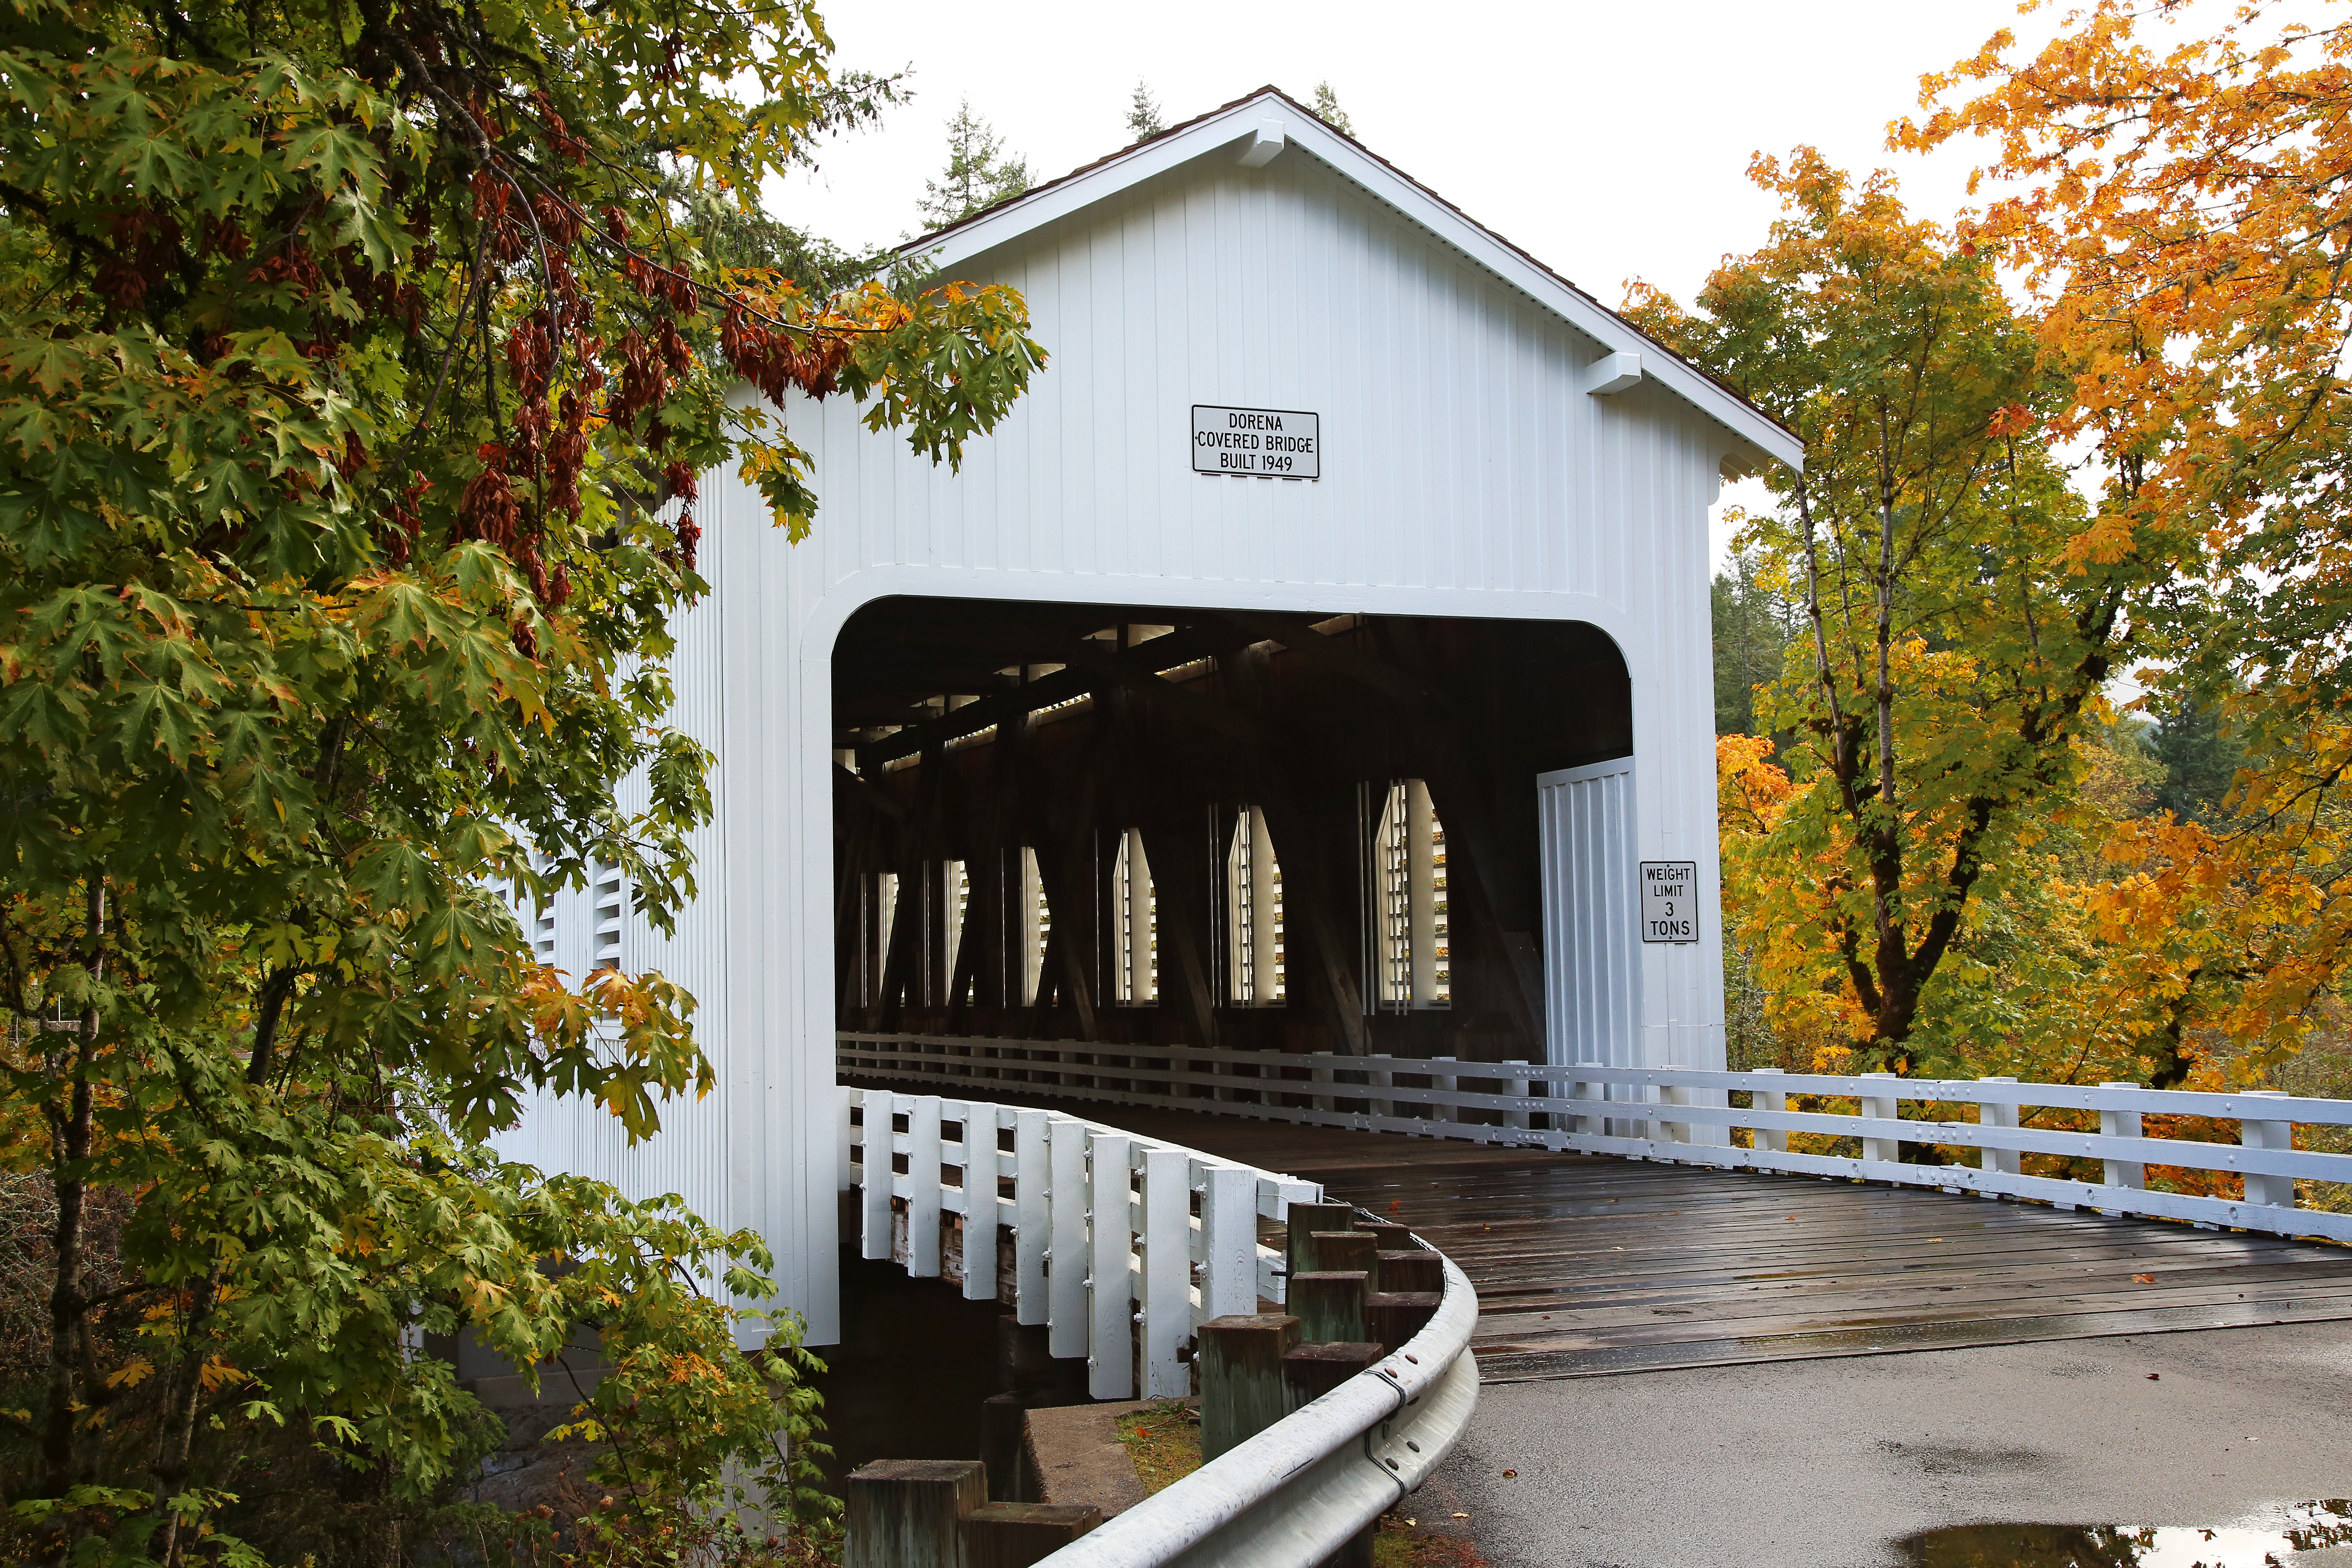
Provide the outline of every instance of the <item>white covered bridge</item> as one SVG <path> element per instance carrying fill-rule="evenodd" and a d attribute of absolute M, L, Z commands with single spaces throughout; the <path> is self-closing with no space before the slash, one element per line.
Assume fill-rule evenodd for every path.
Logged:
<path fill-rule="evenodd" d="M 731 474 L 706 483 L 702 567 L 715 592 L 680 623 L 677 721 L 716 752 L 715 817 L 695 844 L 701 896 L 666 941 L 633 921 L 616 873 L 538 913 L 542 952 L 564 967 L 660 968 L 691 989 L 719 1089 L 634 1152 L 594 1112 L 541 1106 L 509 1145 L 520 1156 L 683 1197 L 715 1222 L 760 1229 L 814 1344 L 838 1337 L 837 1258 L 844 1243 L 937 1272 L 995 1223 L 1016 1313 L 1096 1360 L 1098 1396 L 1181 1392 L 1202 1321 L 1286 1293 L 1256 1231 L 1315 1189 L 1279 1173 L 1310 1154 L 1353 1202 L 1410 1183 L 1386 1171 L 1470 1157 L 1581 1182 L 1612 1155 L 1880 1181 L 2348 1240 L 2352 1220 L 2295 1209 L 2295 1178 L 2340 1180 L 2352 1157 L 2295 1152 L 2291 1124 L 2352 1124 L 2352 1105 L 2229 1099 L 2196 1107 L 2145 1089 L 1786 1079 L 1723 1071 L 1707 515 L 1726 478 L 1802 458 L 1790 433 L 1387 163 L 1268 89 L 920 241 L 940 275 L 1015 286 L 1052 360 L 1024 400 L 953 474 L 863 428 L 845 402 L 790 410 L 824 506 L 812 538 L 793 547 Z M 2138 1118 L 2163 1107 L 2242 1120 L 2240 1144 L 2141 1139 Z M 2242 1176 L 2242 1196 L 2199 1198 L 2147 1190 L 2149 1163 Z M 1486 1347 L 1539 1374 L 1549 1316 L 1496 1324 Z M 1399 1214 L 1480 1274 L 1459 1210 Z M 1278 1122 L 1353 1131 L 1357 1156 L 1275 1138 Z M 1738 1206 L 1719 1177 L 1694 1177 L 1687 1224 Z M 2094 1183 L 2027 1173 L 2024 1154 L 2102 1161 Z M 1432 1321 L 1453 1338 L 1425 1377 L 1442 1379 L 1472 1333 L 1466 1304 Z M 1851 1154 L 1788 1152 L 1790 1131 L 1853 1136 Z M 1057 1136 L 1039 1108 L 1078 1100 L 1094 1130 Z M 995 1295 L 994 1271 L 971 1270 L 966 1294 Z M 1077 1247 L 1088 1273 L 1046 1277 Z M 1494 1278 L 1541 1281 L 1521 1258 Z"/>

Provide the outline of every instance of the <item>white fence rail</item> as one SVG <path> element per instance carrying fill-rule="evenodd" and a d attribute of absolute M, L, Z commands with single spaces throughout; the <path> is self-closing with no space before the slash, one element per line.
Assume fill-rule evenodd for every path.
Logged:
<path fill-rule="evenodd" d="M 2295 1126 L 2352 1127 L 2352 1101 L 2301 1098 L 2266 1091 L 2227 1093 L 2029 1083 L 2005 1079 L 1934 1080 L 1871 1074 L 1850 1076 L 1496 1063 L 922 1036 L 842 1034 L 837 1042 L 841 1072 L 959 1087 L 1002 1086 L 1034 1095 L 1194 1109 L 1298 1122 L 1712 1165 L 1875 1180 L 2352 1243 L 2352 1215 L 2296 1206 L 2295 1182 L 2352 1183 L 2352 1154 L 2294 1149 Z M 2242 1176 L 2242 1199 L 2147 1189 L 2144 1168 L 2153 1163 Z M 2143 1119 L 2153 1114 L 2238 1121 L 2238 1143 L 2142 1136 Z M 2100 1161 L 2098 1183 L 2023 1173 L 2021 1157 L 2031 1152 Z M 1790 1131 L 1860 1140 L 1859 1157 L 1790 1152 Z M 2040 1109 L 2097 1112 L 2098 1132 L 2032 1125 L 2029 1114 Z M 1978 1164 L 1905 1163 L 1903 1145 L 1977 1151 Z M 1788 1110 L 1790 1095 L 1856 1099 L 1853 1114 Z M 1956 1106 L 1974 1106 L 1977 1119 L 1938 1119 Z M 1732 1146 L 1731 1130 L 1748 1130 L 1752 1146 Z M 1747 1108 L 1727 1103 L 1735 1090 L 1751 1095 Z"/>
<path fill-rule="evenodd" d="M 899 1259 L 915 1277 L 957 1277 L 968 1300 L 999 1297 L 998 1226 L 1011 1227 L 1014 1311 L 1019 1323 L 1046 1326 L 1052 1355 L 1087 1358 L 1095 1398 L 1176 1397 L 1191 1393 L 1190 1349 L 1197 1323 L 1214 1317 L 1257 1311 L 1259 1299 L 1285 1300 L 1281 1254 L 1258 1243 L 1258 1220 L 1284 1221 L 1290 1202 L 1320 1202 L 1320 1186 L 1056 1112 L 971 1100 L 850 1089 L 842 1186 L 859 1190 L 862 1256 Z M 961 1258 L 950 1258 L 945 1237 L 955 1229 L 948 1215 L 964 1219 Z M 887 1168 L 888 1182 L 866 1179 Z"/>

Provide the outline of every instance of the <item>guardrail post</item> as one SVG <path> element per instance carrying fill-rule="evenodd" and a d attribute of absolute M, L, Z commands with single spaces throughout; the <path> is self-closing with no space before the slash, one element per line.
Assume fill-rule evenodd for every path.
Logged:
<path fill-rule="evenodd" d="M 1759 1151 L 1786 1153 L 1788 1148 L 1788 1135 L 1785 1129 L 1759 1128 L 1751 1129 L 1751 1146 Z M 1788 1110 L 1787 1095 L 1783 1090 L 1758 1089 L 1751 1092 L 1752 1109 L 1762 1111 L 1784 1113 Z M 1757 1076 L 1786 1077 L 1785 1068 L 1753 1068 Z"/>
<path fill-rule="evenodd" d="M 1293 1202 L 1287 1205 L 1286 1223 L 1286 1274 L 1290 1276 L 1321 1268 L 1315 1234 L 1347 1229 L 1351 1225 L 1354 1210 L 1347 1204 Z"/>
<path fill-rule="evenodd" d="M 1097 1132 L 1087 1139 L 1091 1165 L 1089 1224 L 1088 1323 L 1089 1394 L 1097 1399 L 1129 1399 L 1136 1396 L 1132 1357 L 1130 1141 L 1127 1136 Z"/>
<path fill-rule="evenodd" d="M 1332 1085 L 1335 1080 L 1332 1068 L 1327 1065 L 1310 1066 L 1309 1074 L 1310 1081 L 1318 1085 Z M 1335 1110 L 1335 1100 L 1328 1094 L 1316 1093 L 1309 1096 L 1311 1105 L 1317 1111 L 1329 1112 Z M 1314 1058 L 1330 1058 L 1335 1053 L 1329 1050 L 1318 1050 L 1311 1053 Z"/>
<path fill-rule="evenodd" d="M 1895 1121 L 1899 1114 L 1899 1100 L 1893 1093 L 1860 1096 L 1859 1112 L 1864 1119 Z M 1863 1157 L 1865 1161 L 1900 1163 L 1900 1138 L 1866 1137 L 1863 1141 Z M 1891 1085 L 1899 1081 L 1894 1073 L 1876 1072 L 1859 1075 L 1865 1080 L 1882 1080 Z"/>
<path fill-rule="evenodd" d="M 1191 1393 L 1191 1372 L 1182 1356 L 1193 1328 L 1190 1283 L 1191 1267 L 1190 1160 L 1184 1150 L 1151 1147 L 1143 1151 L 1142 1301 L 1140 1317 L 1142 1354 L 1140 1397 L 1183 1397 Z"/>
<path fill-rule="evenodd" d="M 1015 1321 L 1031 1327 L 1050 1321 L 1046 1263 L 1051 1246 L 1049 1194 L 1051 1174 L 1048 1143 L 1050 1120 L 1048 1112 L 1027 1108 L 1013 1110 L 1015 1302 Z"/>
<path fill-rule="evenodd" d="M 2102 1136 L 2137 1138 L 2142 1136 L 2142 1117 L 2139 1111 L 2103 1108 L 2100 1112 Z M 2104 1161 L 2105 1185 L 2135 1189 L 2145 1189 L 2145 1167 L 2143 1163 L 2108 1159 Z M 2137 1089 L 2142 1086 L 2132 1082 L 2105 1082 L 2099 1087 L 2109 1089 Z"/>
<path fill-rule="evenodd" d="M 1287 1305 L 1302 1322 L 1302 1341 L 1308 1344 L 1364 1342 L 1367 1338 L 1364 1310 L 1366 1276 L 1360 1271 L 1317 1271 L 1297 1273 L 1290 1278 Z"/>
<path fill-rule="evenodd" d="M 1457 1122 L 1462 1120 L 1460 1108 L 1448 1104 L 1424 1106 L 1425 1119 L 1436 1121 Z M 1459 1079 L 1452 1073 L 1431 1072 L 1433 1089 L 1448 1093 L 1458 1091 Z M 1454 1064 L 1459 1060 L 1455 1056 L 1442 1056 L 1431 1058 L 1433 1063 Z"/>
<path fill-rule="evenodd" d="M 915 1096 L 908 1107 L 908 1194 L 907 1217 L 908 1273 L 918 1278 L 937 1278 L 940 1272 L 941 1162 L 940 1100 L 937 1096 Z"/>
<path fill-rule="evenodd" d="M 871 1463 L 851 1473 L 846 1486 L 845 1568 L 961 1568 L 961 1525 L 964 1518 L 988 1502 L 985 1467 L 978 1460 L 938 1461 L 897 1460 Z"/>
<path fill-rule="evenodd" d="M 1021 1502 L 991 1502 L 982 1506 L 962 1521 L 962 1568 L 1028 1568 L 1100 1525 L 1103 1517 L 1099 1507 Z"/>
<path fill-rule="evenodd" d="M 1403 1293 L 1442 1292 L 1444 1285 L 1441 1255 L 1434 1251 L 1407 1249 L 1403 1250 L 1383 1250 L 1378 1253 L 1379 1277 L 1384 1291 Z"/>
<path fill-rule="evenodd" d="M 1366 1231 L 1353 1230 L 1314 1232 L 1315 1261 L 1318 1270 L 1365 1273 L 1367 1291 L 1380 1290 L 1377 1258 L 1378 1238 Z"/>
<path fill-rule="evenodd" d="M 1398 1222 L 1359 1218 L 1354 1222 L 1353 1228 L 1374 1237 L 1381 1251 L 1416 1250 L 1418 1244 L 1412 1240 L 1410 1227 Z"/>
<path fill-rule="evenodd" d="M 2015 1131 L 2020 1126 L 2020 1107 L 2014 1104 L 1990 1101 L 1979 1101 L 1979 1126 Z M 1989 1172 L 2011 1175 L 2021 1174 L 2021 1152 L 2014 1149 L 1998 1149 L 1988 1146 L 1981 1150 L 1981 1168 Z M 2019 1080 L 2013 1076 L 1985 1076 L 1978 1081 L 1990 1083 L 2014 1083 Z"/>
<path fill-rule="evenodd" d="M 1087 1127 L 1080 1121 L 1049 1113 L 1049 1148 L 1047 1297 L 1050 1354 L 1066 1359 L 1087 1355 L 1089 1345 L 1087 1277 L 1089 1268 L 1087 1213 L 1089 1203 L 1087 1163 Z"/>
<path fill-rule="evenodd" d="M 1024 1498 L 1023 1456 L 1025 1446 L 1026 1410 L 1018 1394 L 1004 1393 L 990 1396 L 982 1403 L 981 1438 L 982 1457 L 986 1471 L 989 1500 L 1002 1502 L 1034 1500 Z"/>
<path fill-rule="evenodd" d="M 1202 1214 L 1203 1252 L 1201 1289 L 1202 1316 L 1210 1318 L 1255 1314 L 1257 1302 L 1255 1172 L 1243 1167 L 1210 1166 L 1204 1172 Z"/>
<path fill-rule="evenodd" d="M 863 1102 L 863 1168 L 861 1256 L 870 1261 L 892 1258 L 892 1194 L 894 1184 L 895 1112 L 896 1096 L 888 1091 L 867 1091 Z"/>
<path fill-rule="evenodd" d="M 1366 1071 L 1367 1086 L 1376 1089 L 1393 1089 L 1393 1070 L 1384 1067 Z M 1394 1100 L 1376 1095 L 1368 1101 L 1370 1114 L 1384 1117 L 1393 1117 L 1397 1114 Z M 1385 1053 L 1370 1058 L 1385 1064 L 1394 1059 Z"/>
<path fill-rule="evenodd" d="M 2293 1177 L 2249 1173 L 2243 1177 L 2245 1202 L 2254 1205 L 2291 1208 L 2296 1205 Z M 2288 1121 L 2242 1119 L 2242 1145 L 2247 1149 L 2287 1151 L 2293 1148 L 2293 1122 Z M 2285 1100 L 2293 1098 L 2282 1090 L 2248 1091 L 2242 1098 Z"/>
<path fill-rule="evenodd" d="M 1210 1461 L 1275 1424 L 1286 1411 L 1282 1357 L 1300 1341 L 1301 1322 L 1295 1315 L 1224 1314 L 1205 1322 L 1200 1328 L 1201 1439 L 1202 1462 Z"/>
<path fill-rule="evenodd" d="M 1442 1290 L 1392 1290 L 1369 1294 L 1366 1298 L 1367 1331 L 1370 1339 L 1379 1342 L 1387 1352 L 1393 1353 L 1422 1331 L 1434 1316 L 1444 1300 Z"/>

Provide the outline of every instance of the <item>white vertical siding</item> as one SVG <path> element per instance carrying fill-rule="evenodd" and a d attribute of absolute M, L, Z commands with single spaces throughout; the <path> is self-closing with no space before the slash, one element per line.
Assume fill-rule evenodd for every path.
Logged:
<path fill-rule="evenodd" d="M 1703 942 L 1642 952 L 1621 1055 L 1658 1065 L 1721 1062 L 1706 522 L 1722 458 L 1742 441 L 1654 384 L 1598 399 L 1579 385 L 1598 347 L 1562 320 L 1299 150 L 1252 172 L 1213 156 L 1141 184 L 954 269 L 1022 289 L 1053 363 L 998 433 L 971 444 L 961 475 L 911 456 L 900 436 L 867 434 L 846 401 L 792 407 L 793 434 L 812 451 L 822 509 L 810 541 L 793 548 L 730 471 L 706 479 L 704 552 L 714 595 L 682 620 L 677 721 L 716 749 L 718 821 L 698 837 L 701 897 L 668 943 L 638 937 L 629 952 L 685 980 L 701 1001 L 698 1033 L 719 1067 L 719 1095 L 668 1114 L 670 1130 L 646 1149 L 625 1152 L 592 1110 L 542 1109 L 513 1147 L 646 1191 L 680 1191 L 710 1219 L 767 1235 L 790 1302 L 807 1314 L 816 1343 L 834 1338 L 835 1128 L 831 918 L 830 658 L 838 628 L 860 605 L 889 593 L 1586 621 L 1613 637 L 1632 674 L 1641 790 L 1619 785 L 1631 858 L 1695 858 L 1701 866 Z M 1326 447 L 1319 483 L 1202 477 L 1189 471 L 1191 404 L 1230 403 L 1318 412 Z"/>

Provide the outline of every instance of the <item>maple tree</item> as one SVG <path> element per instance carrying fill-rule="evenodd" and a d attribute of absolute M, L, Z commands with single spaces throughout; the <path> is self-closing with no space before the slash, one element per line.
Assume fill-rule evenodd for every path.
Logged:
<path fill-rule="evenodd" d="M 45 1184 L 45 1342 L 1 1468 L 9 1548 L 41 1563 L 259 1561 L 236 1531 L 257 1465 L 325 1466 L 331 1496 L 425 1498 L 456 1462 L 471 1399 L 403 1336 L 467 1330 L 527 1368 L 593 1324 L 615 1367 L 586 1408 L 625 1478 L 618 1511 L 718 1507 L 727 1465 L 791 1493 L 808 1473 L 775 1434 L 811 1429 L 786 1322 L 770 1357 L 746 1357 L 767 1258 L 757 1237 L 499 1160 L 484 1142 L 534 1089 L 592 1097 L 645 1137 L 665 1098 L 709 1087 L 686 993 L 657 973 L 568 976 L 538 963 L 516 914 L 601 861 L 624 870 L 645 918 L 665 930 L 694 886 L 686 835 L 709 815 L 705 752 L 667 724 L 669 622 L 698 592 L 698 476 L 734 463 L 795 539 L 817 513 L 791 411 L 838 395 L 939 462 L 1001 418 L 1043 362 L 1016 294 L 955 283 L 812 285 L 810 266 L 745 267 L 708 219 L 874 110 L 875 80 L 827 74 L 828 37 L 807 5 L 305 0 L 274 5 L 12 0 L 0 12 L 0 992 L 8 1008 L 0 1156 Z M 118 1252 L 97 1258 L 91 1215 L 117 1216 Z M 354 1560 L 389 1563 L 397 1542 L 376 1537 Z"/>
<path fill-rule="evenodd" d="M 2145 558 L 2053 570 L 2084 520 L 2047 444 L 2039 411 L 2053 396 L 2032 339 L 1974 246 L 1905 212 L 1885 174 L 1857 186 L 1808 149 L 1785 163 L 1759 157 L 1754 177 L 1786 204 L 1767 247 L 1715 271 L 1689 313 L 1652 291 L 1637 293 L 1634 318 L 1790 426 L 1805 441 L 1804 468 L 1769 475 L 1777 505 L 1748 521 L 1740 545 L 1761 550 L 1804 617 L 1780 679 L 1756 694 L 1757 723 L 1796 737 L 1783 760 L 1799 787 L 1752 868 L 1776 937 L 1759 973 L 1783 993 L 1825 952 L 1832 956 L 1863 1065 L 1904 1067 L 1950 1044 L 1914 1035 L 1939 1018 L 1929 992 L 1979 910 L 2008 892 L 2041 830 L 2037 803 L 2072 786 L 2074 743 L 2131 629 L 2126 610 L 2149 575 Z"/>
<path fill-rule="evenodd" d="M 2182 1082 L 2193 1069 L 2187 1037 L 2204 1028 L 2241 1047 L 2234 1071 L 2261 1073 L 2296 1048 L 2352 956 L 2352 911 L 2345 909 L 2342 781 L 2352 760 L 2346 629 L 2352 621 L 2352 526 L 2344 501 L 2352 468 L 2352 385 L 2344 378 L 2352 196 L 2352 25 L 2326 11 L 2307 21 L 2249 5 L 2208 34 L 2188 33 L 2186 6 L 2100 2 L 2072 16 L 2046 47 L 2021 55 L 2006 30 L 1971 58 L 1922 83 L 1929 114 L 1894 128 L 1896 144 L 1924 149 L 1980 137 L 1998 193 L 1974 227 L 2033 293 L 2043 361 L 2068 382 L 2053 428 L 2090 454 L 2100 494 L 2093 523 L 2068 544 L 2068 562 L 2086 570 L 2135 556 L 2178 562 L 2179 578 L 2139 610 L 2152 705 L 2167 715 L 2162 740 L 2188 786 L 2167 791 L 2168 816 L 2120 822 L 2105 848 L 2111 875 L 2089 892 L 2111 964 L 2110 999 L 2147 1039 L 2154 1082 Z"/>

